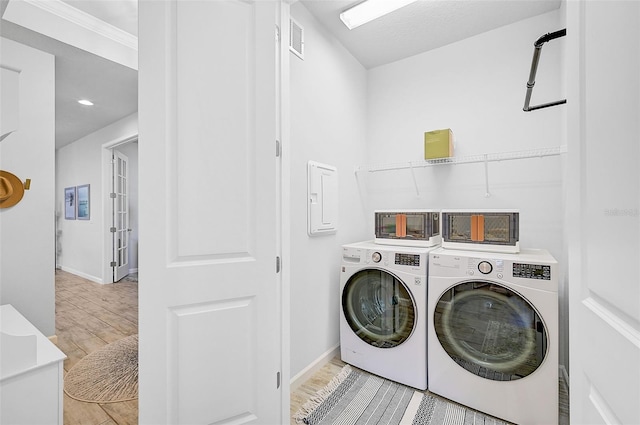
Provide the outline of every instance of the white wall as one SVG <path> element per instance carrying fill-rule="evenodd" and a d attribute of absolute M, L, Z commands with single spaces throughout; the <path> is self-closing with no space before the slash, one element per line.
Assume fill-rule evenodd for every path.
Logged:
<path fill-rule="evenodd" d="M 359 188 L 351 170 L 357 165 L 417 161 L 424 158 L 424 131 L 452 127 L 456 141 L 456 156 L 517 151 L 559 146 L 566 143 L 564 105 L 531 112 L 522 111 L 533 51 L 533 43 L 542 35 L 565 27 L 564 10 L 555 11 L 510 25 L 407 59 L 364 71 L 344 49 L 311 18 L 303 5 L 293 4 L 292 15 L 305 29 L 306 61 L 291 57 L 292 137 L 294 142 L 292 181 L 292 228 L 293 242 L 291 337 L 292 343 L 292 375 L 296 374 L 339 340 L 337 319 L 339 300 L 336 288 L 338 276 L 330 273 L 339 263 L 339 244 L 371 238 L 373 226 L 373 210 L 381 208 L 515 208 L 520 210 L 521 247 L 547 248 L 561 263 L 560 313 L 563 324 L 568 317 L 564 275 L 567 254 L 563 249 L 563 162 L 560 156 L 488 164 L 489 197 L 485 196 L 485 171 L 483 163 L 415 169 L 418 194 L 410 170 L 371 173 L 358 171 Z M 305 165 L 308 158 L 339 166 L 341 190 L 341 230 L 336 236 L 315 240 L 305 235 Z M 564 39 L 544 44 L 531 105 L 565 99 L 563 79 Z M 562 325 L 560 363 L 568 365 L 567 327 Z M 344 72 L 344 63 L 355 69 L 355 74 Z M 367 83 L 365 94 L 359 92 L 363 81 Z M 326 283 L 333 281 L 328 292 Z"/>
<path fill-rule="evenodd" d="M 104 264 L 103 237 L 108 228 L 105 222 L 103 207 L 108 198 L 103 192 L 103 154 L 102 145 L 137 134 L 137 112 L 61 148 L 56 151 L 56 211 L 58 215 L 57 267 L 99 283 L 103 282 L 103 268 Z M 64 220 L 64 188 L 90 183 L 90 220 Z"/>
<path fill-rule="evenodd" d="M 54 56 L 5 39 L 0 38 L 0 65 L 19 71 L 19 129 L 0 142 L 0 168 L 16 175 L 22 180 L 31 179 L 31 189 L 25 192 L 21 202 L 12 207 L 0 210 L 0 304 L 11 304 L 19 311 L 45 335 L 50 336 L 55 334 L 54 232 L 54 183 L 55 117 Z"/>
<path fill-rule="evenodd" d="M 424 156 L 424 131 L 451 127 L 456 140 L 455 156 L 516 151 L 558 146 L 566 143 L 565 127 L 566 105 L 529 112 L 522 111 L 535 40 L 545 34 L 565 27 L 564 15 L 560 10 L 515 23 L 417 56 L 369 70 L 369 99 L 367 163 L 380 163 L 421 160 Z M 373 208 L 514 208 L 520 210 L 520 247 L 548 249 L 560 262 L 563 271 L 559 283 L 564 286 L 565 252 L 563 248 L 563 224 L 564 216 L 562 159 L 556 156 L 543 159 L 538 158 L 488 164 L 489 189 L 491 196 L 485 197 L 484 164 L 462 164 L 416 169 L 415 174 L 419 192 L 417 196 L 410 170 L 361 173 L 367 182 L 369 211 L 367 218 L 372 228 Z M 544 44 L 531 105 L 564 99 L 562 55 L 565 41 L 563 38 Z M 561 364 L 568 362 L 567 335 L 561 334 Z M 567 321 L 567 301 L 564 297 L 560 303 L 562 320 Z M 561 287 L 560 294 L 567 294 Z"/>
<path fill-rule="evenodd" d="M 339 270 L 342 244 L 363 240 L 370 236 L 364 224 L 364 213 L 352 167 L 364 159 L 367 103 L 366 85 L 367 71 L 312 17 L 303 4 L 298 2 L 291 6 L 291 15 L 305 30 L 305 61 L 291 55 L 291 152 L 283 152 L 290 155 L 291 173 L 291 373 L 293 377 L 319 357 L 339 344 Z M 306 169 L 309 159 L 338 167 L 339 178 L 339 227 L 336 234 L 309 238 L 307 231 Z"/>

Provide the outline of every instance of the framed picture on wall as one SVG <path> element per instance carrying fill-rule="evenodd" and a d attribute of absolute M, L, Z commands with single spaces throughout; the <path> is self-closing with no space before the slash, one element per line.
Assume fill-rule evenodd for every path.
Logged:
<path fill-rule="evenodd" d="M 76 191 L 76 187 L 69 187 L 64 190 L 65 195 L 64 196 L 64 201 L 65 219 L 72 220 L 76 219 L 76 208 L 77 200 Z"/>
<path fill-rule="evenodd" d="M 77 186 L 77 220 L 90 220 L 90 184 L 85 185 Z"/>

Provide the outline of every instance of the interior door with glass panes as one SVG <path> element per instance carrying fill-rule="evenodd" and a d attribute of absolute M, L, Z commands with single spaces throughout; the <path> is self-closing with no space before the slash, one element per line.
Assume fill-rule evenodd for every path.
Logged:
<path fill-rule="evenodd" d="M 111 193 L 112 209 L 112 220 L 111 224 L 112 242 L 112 258 L 111 265 L 113 272 L 113 282 L 117 282 L 129 274 L 129 235 L 131 230 L 129 227 L 129 199 L 128 160 L 127 156 L 116 150 L 112 150 L 112 189 Z"/>

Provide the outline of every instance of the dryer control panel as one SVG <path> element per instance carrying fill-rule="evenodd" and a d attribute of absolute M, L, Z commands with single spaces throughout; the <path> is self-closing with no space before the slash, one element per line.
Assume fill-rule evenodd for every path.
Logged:
<path fill-rule="evenodd" d="M 513 276 L 521 278 L 551 280 L 551 266 L 549 265 L 532 264 L 520 263 L 513 263 Z"/>
<path fill-rule="evenodd" d="M 482 276 L 483 275 L 489 275 L 493 276 L 492 272 L 495 272 L 495 276 L 499 278 L 503 278 L 504 266 L 504 261 L 501 259 L 491 259 L 470 257 L 468 258 L 466 274 L 472 276 L 478 273 Z"/>
<path fill-rule="evenodd" d="M 524 249 L 520 254 L 478 253 L 454 250 L 439 249 L 429 254 L 429 276 L 434 277 L 468 279 L 478 279 L 484 281 L 511 283 L 526 287 L 555 292 L 558 292 L 558 262 L 545 250 Z"/>

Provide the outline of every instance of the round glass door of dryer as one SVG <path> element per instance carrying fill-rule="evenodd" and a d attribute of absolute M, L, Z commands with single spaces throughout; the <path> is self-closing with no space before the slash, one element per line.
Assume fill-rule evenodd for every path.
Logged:
<path fill-rule="evenodd" d="M 489 380 L 504 381 L 516 380 L 530 375 L 543 363 L 548 347 L 548 333 L 543 321 L 535 309 L 524 297 L 504 286 L 489 282 L 479 281 L 472 281 L 459 284 L 451 288 L 441 295 L 434 313 L 434 326 L 437 337 L 444 350 L 459 366 L 476 375 Z"/>
<path fill-rule="evenodd" d="M 380 348 L 393 348 L 405 342 L 411 335 L 416 323 L 416 307 L 413 299 L 405 284 L 395 276 L 383 270 L 375 269 L 364 269 L 355 274 L 346 282 L 342 295 L 342 303 L 345 319 L 355 334 L 361 339 L 372 346 Z"/>

